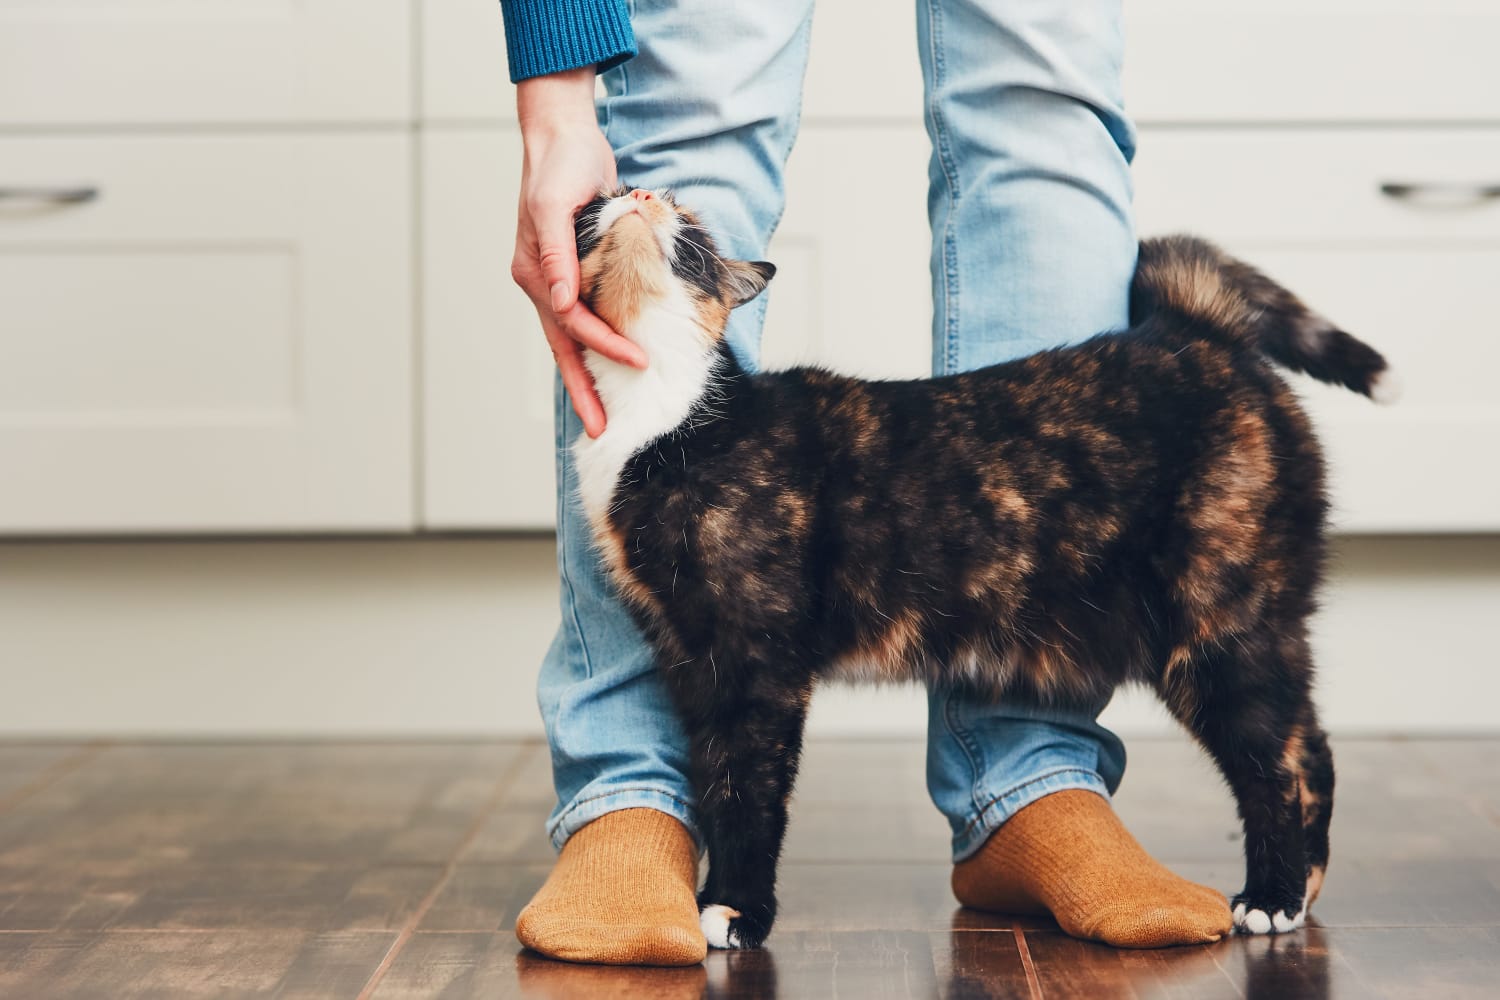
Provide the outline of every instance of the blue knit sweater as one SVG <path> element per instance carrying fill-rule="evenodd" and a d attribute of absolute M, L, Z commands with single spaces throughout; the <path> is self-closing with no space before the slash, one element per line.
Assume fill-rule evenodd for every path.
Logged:
<path fill-rule="evenodd" d="M 511 82 L 547 74 L 595 64 L 601 72 L 630 58 L 637 52 L 625 0 L 501 0 L 504 19 Z"/>

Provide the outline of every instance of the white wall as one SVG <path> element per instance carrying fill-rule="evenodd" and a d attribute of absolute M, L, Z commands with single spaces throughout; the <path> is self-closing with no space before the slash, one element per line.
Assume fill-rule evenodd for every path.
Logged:
<path fill-rule="evenodd" d="M 372 540 L 37 542 L 0 544 L 0 736 L 83 734 L 252 735 L 281 734 L 536 734 L 540 728 L 533 697 L 535 670 L 558 618 L 550 536 Z M 1335 731 L 1500 732 L 1500 656 L 1493 635 L 1500 612 L 1500 537 L 1385 537 L 1342 538 L 1318 631 L 1324 718 Z M 919 693 L 909 690 L 833 691 L 819 693 L 812 728 L 817 734 L 919 732 L 925 720 Z M 1146 696 L 1135 694 L 1112 704 L 1106 719 L 1126 733 L 1163 732 L 1171 726 Z"/>

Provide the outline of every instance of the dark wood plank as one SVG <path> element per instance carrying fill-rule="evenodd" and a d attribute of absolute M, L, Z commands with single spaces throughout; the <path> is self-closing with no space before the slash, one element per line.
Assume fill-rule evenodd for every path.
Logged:
<path fill-rule="evenodd" d="M 685 969 L 614 968 L 556 962 L 521 949 L 509 933 L 417 933 L 372 993 L 376 1000 L 437 997 L 503 997 L 519 995 L 553 998 L 609 997 L 632 998 L 739 998 L 847 996 L 865 998 L 954 996 L 1028 997 L 1025 974 L 1012 933 L 958 935 L 894 932 L 799 931 L 778 935 L 771 947 L 755 953 L 712 953 L 703 965 Z"/>
<path fill-rule="evenodd" d="M 253 745 L 163 745 L 114 747 L 0 817 L 0 866 L 67 864 L 83 861 L 192 861 L 233 863 L 445 863 L 509 764 L 535 747 L 476 744 L 331 744 Z"/>
<path fill-rule="evenodd" d="M 993 1000 L 1000 998 L 1040 998 L 1039 990 L 1035 989 L 1027 970 L 1027 958 L 1023 958 L 1018 937 L 1011 931 L 955 931 L 945 936 L 932 934 L 934 960 L 940 983 L 939 995 L 946 1000 Z"/>
<path fill-rule="evenodd" d="M 556 801 L 550 798 L 544 799 L 523 790 L 526 786 L 518 786 L 506 799 L 502 808 L 495 810 L 484 824 L 474 842 L 464 853 L 463 861 L 475 863 L 502 863 L 517 862 L 550 863 L 556 854 L 545 832 L 545 823 Z"/>
<path fill-rule="evenodd" d="M 1048 998 L 1087 998 L 1109 997 L 1165 1000 L 1213 1000 L 1243 997 L 1244 993 L 1225 973 L 1215 955 L 1225 944 L 1208 947 L 1188 947 L 1148 950 L 1123 950 L 1074 939 L 1060 932 L 1026 931 L 1025 941 L 1043 995 Z M 1271 993 L 1262 996 L 1291 997 L 1297 994 Z"/>
<path fill-rule="evenodd" d="M 513 929 L 517 915 L 543 883 L 550 869 L 550 862 L 512 865 L 459 864 L 418 926 L 419 931 L 463 931 L 484 932 Z"/>
<path fill-rule="evenodd" d="M 69 765 L 90 755 L 94 749 L 84 744 L 46 744 L 0 743 L 0 811 L 7 809 L 56 774 L 65 770 Z"/>
<path fill-rule="evenodd" d="M 1331 974 L 1339 983 L 1344 980 L 1343 970 L 1347 969 L 1351 983 L 1366 990 L 1329 991 L 1341 996 L 1378 996 L 1404 1000 L 1425 1000 L 1429 998 L 1490 1000 L 1500 992 L 1500 927 L 1449 927 L 1445 928 L 1396 928 L 1329 931 L 1326 935 L 1336 961 L 1330 963 Z"/>
<path fill-rule="evenodd" d="M 707 979 L 703 965 L 685 969 L 617 968 L 555 962 L 522 951 L 512 934 L 504 932 L 475 932 L 467 933 L 417 933 L 407 943 L 371 994 L 372 1000 L 458 1000 L 462 998 L 557 997 L 684 998 L 701 996 Z"/>
<path fill-rule="evenodd" d="M 1473 786 L 1448 779 L 1425 756 L 1441 743 L 1417 743 L 1401 740 L 1334 741 L 1333 747 L 1337 777 L 1334 816 L 1331 830 L 1333 859 L 1376 860 L 1403 860 L 1465 858 L 1500 858 L 1500 828 L 1488 821 L 1467 797 Z"/>
<path fill-rule="evenodd" d="M 1463 801 L 1500 832 L 1500 740 L 1453 739 L 1423 741 L 1413 744 L 1412 749 L 1452 796 Z"/>
<path fill-rule="evenodd" d="M 305 997 L 355 996 L 396 936 L 391 933 L 316 935 L 298 931 L 261 929 L 252 931 L 0 933 L 0 996 L 69 1000 L 73 998 L 196 997 L 214 998 Z"/>
<path fill-rule="evenodd" d="M 441 865 L 353 866 L 198 863 L 141 865 L 113 862 L 103 865 L 84 863 L 72 867 L 0 868 L 0 930 L 94 929 L 179 930 L 246 927 L 287 928 L 311 931 L 398 929 L 441 876 Z"/>

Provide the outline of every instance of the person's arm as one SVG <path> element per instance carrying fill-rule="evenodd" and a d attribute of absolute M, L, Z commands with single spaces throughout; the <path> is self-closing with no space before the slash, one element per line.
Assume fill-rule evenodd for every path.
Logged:
<path fill-rule="evenodd" d="M 501 0 L 511 81 L 515 83 L 531 78 L 583 67 L 593 67 L 600 73 L 635 55 L 636 51 L 626 0 Z"/>
<path fill-rule="evenodd" d="M 597 125 L 594 107 L 595 62 L 566 67 L 573 59 L 624 59 L 634 52 L 626 11 L 613 0 L 507 0 L 504 6 L 512 78 L 521 77 L 517 87 L 517 110 L 523 138 L 524 156 L 512 277 L 531 299 L 575 409 L 590 437 L 597 437 L 605 428 L 605 414 L 581 355 L 584 346 L 621 363 L 645 368 L 645 352 L 607 325 L 578 300 L 579 276 L 573 214 L 599 191 L 618 185 L 613 151 Z M 525 77 L 533 69 L 557 65 L 560 69 Z M 613 10 L 623 21 L 599 20 Z M 571 22 L 557 15 L 571 11 L 580 19 Z M 598 37 L 586 35 L 590 24 L 601 29 Z M 627 48 L 617 52 L 621 29 Z M 547 3 L 566 10 L 543 11 Z"/>

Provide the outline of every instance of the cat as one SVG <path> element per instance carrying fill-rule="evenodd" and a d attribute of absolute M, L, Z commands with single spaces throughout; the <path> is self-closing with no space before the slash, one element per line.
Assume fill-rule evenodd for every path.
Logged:
<path fill-rule="evenodd" d="M 1246 883 L 1231 901 L 1236 929 L 1257 934 L 1301 927 L 1328 863 L 1334 768 L 1310 695 L 1313 676 L 1307 625 L 1325 562 L 1325 469 L 1309 419 L 1270 362 L 1379 399 L 1393 391 L 1383 356 L 1311 311 L 1281 286 L 1199 238 L 1175 237 L 1141 242 L 1128 329 L 968 373 L 911 381 L 865 381 L 813 367 L 749 373 L 723 338 L 730 311 L 761 293 L 776 271 L 771 264 L 723 258 L 711 234 L 667 192 L 623 189 L 602 193 L 575 216 L 583 301 L 647 353 L 649 368 L 627 368 L 590 351 L 585 358 L 608 416 L 604 432 L 573 444 L 581 503 L 607 570 L 651 646 L 691 744 L 691 770 L 710 867 L 699 898 L 703 931 L 716 948 L 758 948 L 776 918 L 775 879 L 810 696 L 819 677 L 959 686 L 979 696 L 1050 705 L 1095 705 L 1123 682 L 1147 684 L 1214 759 L 1234 793 L 1245 832 Z"/>

